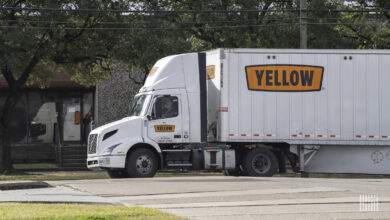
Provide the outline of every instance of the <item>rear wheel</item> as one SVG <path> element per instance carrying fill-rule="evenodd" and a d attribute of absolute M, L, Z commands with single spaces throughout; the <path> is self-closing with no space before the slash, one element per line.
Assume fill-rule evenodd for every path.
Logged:
<path fill-rule="evenodd" d="M 128 158 L 126 170 L 130 177 L 142 178 L 149 177 L 153 177 L 157 171 L 158 165 L 158 160 L 156 154 L 152 151 L 148 149 L 144 148 L 140 148 L 133 151 Z"/>
<path fill-rule="evenodd" d="M 277 166 L 278 162 L 274 154 L 270 150 L 262 148 L 255 148 L 255 149 L 248 151 L 243 160 L 242 163 L 245 173 L 249 176 L 260 176 L 269 177 L 273 175 L 277 172 Z"/>
<path fill-rule="evenodd" d="M 112 178 L 128 178 L 129 176 L 129 175 L 126 170 L 107 170 L 107 172 L 111 179 Z"/>

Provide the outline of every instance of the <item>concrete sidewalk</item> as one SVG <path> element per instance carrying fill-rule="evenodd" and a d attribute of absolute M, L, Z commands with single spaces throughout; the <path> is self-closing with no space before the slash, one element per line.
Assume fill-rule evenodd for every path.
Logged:
<path fill-rule="evenodd" d="M 250 219 L 354 219 L 390 219 L 390 179 L 348 179 L 314 178 L 286 178 L 236 177 L 215 176 L 211 177 L 178 177 L 135 179 L 107 179 L 46 181 L 54 187 L 35 189 L 13 190 L 0 191 L 0 202 L 36 202 L 59 203 L 93 203 L 155 208 L 173 214 L 195 220 L 219 219 L 223 220 Z"/>
<path fill-rule="evenodd" d="M 37 188 L 23 186 L 26 188 L 24 189 L 0 190 L 0 202 L 20 202 L 43 203 L 85 203 L 100 204 L 123 205 L 116 200 L 113 200 L 99 196 L 77 190 L 64 186 L 60 186 Z M 11 185 L 15 185 L 22 189 L 23 185 L 34 184 L 34 182 L 16 182 Z"/>
<path fill-rule="evenodd" d="M 120 202 L 128 206 L 133 206 L 154 208 L 193 220 L 204 220 L 271 219 L 305 219 L 309 220 L 316 219 L 390 219 L 390 179 L 348 179 L 316 178 L 290 178 L 272 177 L 274 178 L 213 176 L 211 177 L 179 177 L 136 179 L 110 179 L 66 181 L 54 181 L 50 183 L 71 187 Z M 369 200 L 361 200 L 365 195 Z"/>

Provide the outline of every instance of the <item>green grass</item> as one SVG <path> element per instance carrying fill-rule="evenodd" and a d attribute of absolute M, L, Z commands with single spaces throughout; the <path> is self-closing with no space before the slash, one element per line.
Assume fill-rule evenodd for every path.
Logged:
<path fill-rule="evenodd" d="M 188 172 L 159 172 L 154 176 L 157 177 L 179 177 L 202 176 L 223 176 L 223 173 L 221 172 L 197 172 L 192 171 Z"/>
<path fill-rule="evenodd" d="M 43 181 L 66 180 L 71 180 L 94 179 L 105 179 L 109 178 L 107 174 L 104 172 L 63 172 L 57 171 L 59 172 L 30 172 L 14 173 L 6 175 L 0 175 L 0 182 L 3 181 L 27 181 L 25 180 L 34 181 Z"/>
<path fill-rule="evenodd" d="M 17 172 L 12 174 L 6 175 L 0 175 L 0 182 L 19 181 L 44 181 L 67 180 L 72 180 L 95 179 L 107 179 L 110 177 L 104 172 L 75 172 L 67 171 L 65 172 L 57 171 L 55 172 Z M 309 178 L 370 178 L 390 178 L 390 175 L 380 175 L 358 174 L 309 174 Z M 222 172 L 158 172 L 155 177 L 180 177 L 203 176 L 223 176 Z M 300 173 L 290 173 L 286 174 L 277 174 L 273 177 L 301 177 Z"/>
<path fill-rule="evenodd" d="M 73 180 L 94 179 L 108 179 L 109 177 L 106 172 L 90 172 L 86 171 L 82 172 L 72 172 L 68 171 L 64 172 L 58 171 L 56 172 L 18 172 L 6 175 L 0 175 L 0 182 L 19 181 L 44 181 L 67 180 Z M 158 172 L 155 177 L 174 177 L 195 176 L 220 176 L 224 174 L 215 172 Z"/>
<path fill-rule="evenodd" d="M 123 219 L 135 219 L 143 220 L 154 219 L 179 220 L 184 219 L 155 209 L 139 207 L 129 207 L 105 205 L 69 204 L 50 204 L 28 203 L 0 203 L 0 219 L 77 219 L 81 220 L 94 219 L 104 220 Z"/>
<path fill-rule="evenodd" d="M 52 163 L 31 163 L 23 164 L 25 163 L 20 163 L 18 164 L 13 164 L 14 168 L 17 169 L 57 169 L 59 168 L 58 164 Z"/>
<path fill-rule="evenodd" d="M 390 175 L 369 174 L 336 174 L 316 173 L 310 173 L 312 174 L 308 174 L 308 178 L 333 178 L 337 179 L 337 178 L 356 179 L 385 179 L 390 178 Z M 286 173 L 282 174 L 275 174 L 274 177 L 301 177 L 301 174 L 299 173 Z"/>
<path fill-rule="evenodd" d="M 44 181 L 67 180 L 72 180 L 95 179 L 107 179 L 110 177 L 104 172 L 90 172 L 86 171 L 82 172 L 74 172 L 68 171 L 64 172 L 60 171 L 50 172 L 18 172 L 7 175 L 0 175 L 0 182 L 21 181 Z M 309 174 L 309 178 L 370 178 L 390 178 L 390 175 L 380 175 L 358 174 Z M 158 172 L 155 177 L 180 177 L 203 176 L 223 176 L 222 172 L 192 172 Z M 275 174 L 274 177 L 301 177 L 300 173 L 288 173 L 286 174 Z"/>

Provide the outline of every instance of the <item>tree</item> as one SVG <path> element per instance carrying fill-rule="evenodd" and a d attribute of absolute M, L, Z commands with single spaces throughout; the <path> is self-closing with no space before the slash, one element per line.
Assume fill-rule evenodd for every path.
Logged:
<path fill-rule="evenodd" d="M 129 16 L 124 19 L 125 23 L 132 24 L 132 28 L 135 28 L 122 33 L 120 38 L 113 50 L 114 55 L 116 60 L 127 64 L 130 70 L 134 69 L 139 71 L 130 71 L 130 80 L 131 78 L 135 84 L 142 84 L 146 81 L 147 74 L 154 63 L 159 59 L 166 56 L 180 53 L 191 52 L 191 43 L 188 39 L 187 34 L 180 29 L 177 29 L 177 26 L 171 24 L 169 17 L 157 15 L 146 15 L 142 16 Z M 142 8 L 142 10 L 157 10 L 154 8 Z M 141 76 L 134 75 L 131 73 L 141 73 Z"/>
<path fill-rule="evenodd" d="M 299 0 L 244 0 L 240 1 L 224 0 L 101 0 L 59 0 L 45 1 L 23 0 L 5 0 L 0 3 L 0 72 L 8 83 L 9 88 L 5 106 L 0 112 L 0 172 L 12 170 L 9 134 L 8 127 L 13 110 L 21 95 L 21 90 L 25 84 L 38 83 L 44 87 L 56 72 L 65 70 L 72 78 L 85 85 L 92 85 L 106 77 L 114 60 L 124 62 L 135 69 L 141 70 L 142 74 L 141 79 L 129 76 L 136 83 L 141 84 L 145 81 L 147 72 L 156 60 L 167 55 L 188 52 L 197 52 L 217 48 L 235 47 L 262 48 L 299 48 L 299 11 L 293 9 L 299 8 Z M 308 13 L 308 22 L 309 48 L 388 48 L 390 44 L 389 31 L 390 13 L 365 14 L 353 13 L 330 14 L 327 12 L 315 11 Z M 349 5 L 339 0 L 308 0 L 309 9 L 389 9 L 389 1 L 375 0 L 355 0 Z M 159 13 L 159 11 L 188 10 L 192 13 Z M 150 12 L 134 13 L 119 11 L 118 10 L 150 10 Z M 206 13 L 196 13 L 201 10 L 215 10 L 220 12 Z M 234 12 L 234 10 L 262 10 L 258 11 Z"/>
<path fill-rule="evenodd" d="M 339 32 L 337 24 L 342 20 L 342 14 L 338 13 L 332 13 L 334 14 L 322 10 L 327 9 L 333 10 L 334 9 L 342 9 L 345 5 L 340 1 L 330 0 L 326 1 L 320 0 L 309 0 L 309 10 L 314 10 L 308 14 L 308 18 L 305 20 L 309 23 L 308 28 L 308 42 L 309 48 L 326 49 L 332 48 L 335 49 L 352 49 L 358 47 L 357 42 L 350 38 L 343 35 Z"/>
<path fill-rule="evenodd" d="M 74 12 L 66 10 L 82 8 L 97 9 L 122 9 L 128 6 L 121 1 L 113 1 L 103 0 L 99 1 L 67 0 L 44 1 L 16 0 L 9 0 L 0 2 L 0 17 L 1 21 L 0 36 L 0 70 L 9 87 L 7 97 L 3 108 L 0 113 L 0 173 L 8 172 L 12 170 L 11 154 L 9 132 L 9 125 L 13 109 L 21 96 L 22 88 L 28 83 L 38 83 L 43 87 L 57 71 L 65 70 L 75 78 L 94 77 L 95 81 L 105 76 L 112 58 L 112 51 L 119 36 L 114 33 L 93 29 L 100 26 L 99 21 L 116 21 L 121 18 L 121 14 L 115 13 L 96 13 Z M 39 8 L 49 8 L 66 9 L 57 11 L 36 9 Z M 22 8 L 36 8 L 31 10 Z"/>
<path fill-rule="evenodd" d="M 294 1 L 256 0 L 231 1 L 227 0 L 217 1 L 201 1 L 188 0 L 184 1 L 176 1 L 171 8 L 178 10 L 215 10 L 219 11 L 248 10 L 262 10 L 258 12 L 226 13 L 205 13 L 184 15 L 177 17 L 177 21 L 193 22 L 194 24 L 188 32 L 192 37 L 193 42 L 197 42 L 203 45 L 205 49 L 229 47 L 232 48 L 290 48 L 299 47 L 299 35 L 297 23 L 297 13 L 293 12 L 268 12 L 268 10 L 289 9 L 296 7 Z"/>
<path fill-rule="evenodd" d="M 386 49 L 390 48 L 390 12 L 376 12 L 374 13 L 363 13 L 343 14 L 341 17 L 343 23 L 347 23 L 344 25 L 340 25 L 336 28 L 340 34 L 346 38 L 348 38 L 356 42 L 357 47 L 363 49 Z M 344 5 L 344 9 L 365 10 L 390 10 L 390 2 L 381 0 L 357 0 L 348 5 Z"/>

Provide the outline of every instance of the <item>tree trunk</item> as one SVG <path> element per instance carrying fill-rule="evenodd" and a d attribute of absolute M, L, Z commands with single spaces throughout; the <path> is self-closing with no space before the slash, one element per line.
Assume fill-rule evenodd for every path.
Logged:
<path fill-rule="evenodd" d="M 9 130 L 7 127 L 2 124 L 0 126 L 0 137 L 1 141 L 0 156 L 1 154 L 0 161 L 0 173 L 8 173 L 12 171 L 11 149 L 10 145 Z"/>
<path fill-rule="evenodd" d="M 12 158 L 9 127 L 10 121 L 12 117 L 14 109 L 21 96 L 21 92 L 19 88 L 14 91 L 9 91 L 8 95 L 1 112 L 0 119 L 0 145 L 1 143 L 0 150 L 0 173 L 8 173 L 12 172 L 13 168 L 12 163 Z"/>

